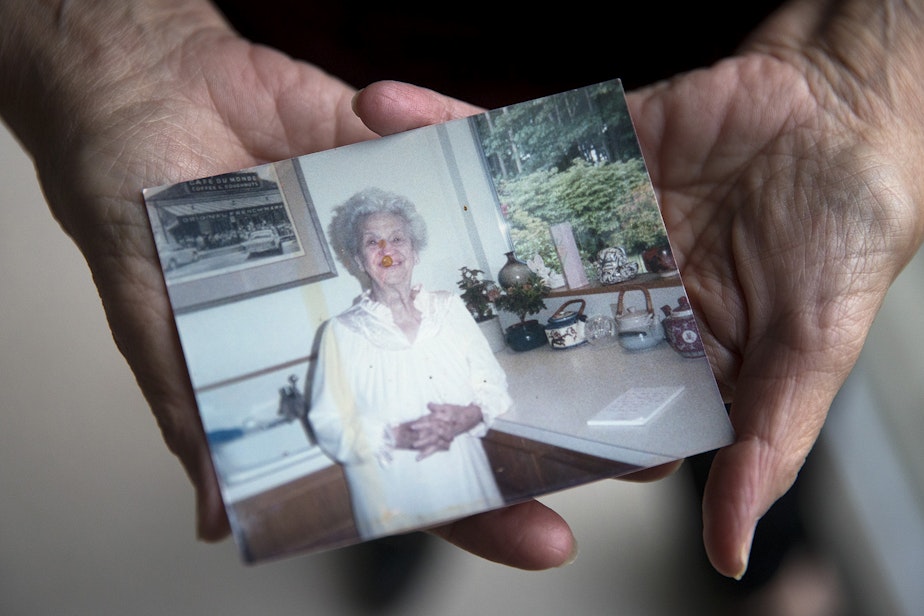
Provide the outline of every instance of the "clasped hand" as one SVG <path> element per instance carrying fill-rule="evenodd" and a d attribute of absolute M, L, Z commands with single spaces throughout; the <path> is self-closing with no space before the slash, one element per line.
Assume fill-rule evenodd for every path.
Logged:
<path fill-rule="evenodd" d="M 415 450 L 419 452 L 417 460 L 422 460 L 437 452 L 448 450 L 456 436 L 469 430 L 482 421 L 482 411 L 477 405 L 471 404 L 465 406 L 443 403 L 428 403 L 429 413 L 417 419 L 402 423 L 392 429 L 392 437 L 396 448 Z"/>

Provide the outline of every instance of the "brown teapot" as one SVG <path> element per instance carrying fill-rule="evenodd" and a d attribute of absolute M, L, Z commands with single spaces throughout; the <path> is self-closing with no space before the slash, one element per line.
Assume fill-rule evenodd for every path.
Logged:
<path fill-rule="evenodd" d="M 688 358 L 696 358 L 705 356 L 704 346 L 696 322 L 692 309 L 686 296 L 681 296 L 678 300 L 678 305 L 672 309 L 666 305 L 661 308 L 665 316 L 662 321 L 665 337 L 671 347 L 682 356 Z"/>

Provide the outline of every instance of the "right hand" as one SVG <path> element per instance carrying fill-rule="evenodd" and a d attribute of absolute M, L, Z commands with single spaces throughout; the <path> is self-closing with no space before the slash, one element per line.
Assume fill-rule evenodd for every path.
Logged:
<path fill-rule="evenodd" d="M 209 541 L 226 537 L 230 529 L 191 388 L 141 194 L 141 189 L 245 168 L 377 137 L 358 120 L 350 107 L 355 90 L 315 67 L 245 41 L 230 30 L 219 14 L 205 0 L 151 0 L 128 3 L 117 0 L 64 4 L 59 9 L 31 0 L 2 0 L 0 10 L 0 113 L 34 160 L 50 209 L 85 257 L 97 286 L 115 342 L 130 366 L 171 451 L 178 456 L 196 491 L 198 536 Z M 431 530 L 474 554 L 519 568 L 542 569 L 560 564 L 572 555 L 574 539 L 561 517 L 537 502 L 532 501 Z"/>

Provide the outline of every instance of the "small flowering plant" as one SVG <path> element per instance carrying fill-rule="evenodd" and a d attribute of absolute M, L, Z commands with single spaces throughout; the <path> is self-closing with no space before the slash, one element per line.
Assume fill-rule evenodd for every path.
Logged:
<path fill-rule="evenodd" d="M 494 301 L 497 308 L 518 315 L 521 324 L 525 322 L 527 316 L 537 313 L 546 308 L 544 301 L 551 290 L 538 274 L 532 273 L 525 283 L 506 288 Z"/>
<path fill-rule="evenodd" d="M 462 292 L 461 297 L 472 316 L 476 322 L 482 322 L 496 316 L 494 309 L 494 302 L 501 293 L 494 281 L 482 279 L 483 271 L 464 266 L 460 268 L 461 278 L 457 283 Z"/>

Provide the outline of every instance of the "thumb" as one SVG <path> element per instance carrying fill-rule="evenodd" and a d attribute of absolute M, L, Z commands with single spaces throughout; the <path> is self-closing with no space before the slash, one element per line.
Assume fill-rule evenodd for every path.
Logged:
<path fill-rule="evenodd" d="M 703 538 L 707 554 L 716 571 L 739 580 L 746 571 L 755 528 L 759 520 L 779 497 L 789 490 L 818 436 L 832 401 L 847 374 L 839 367 L 820 360 L 819 355 L 773 340 L 754 349 L 743 363 L 730 416 L 736 435 L 736 442 L 718 452 L 713 462 L 705 488 L 703 504 Z"/>
<path fill-rule="evenodd" d="M 366 126 L 378 134 L 383 136 L 476 114 L 484 110 L 477 107 L 427 89 L 396 81 L 380 81 L 369 85 L 355 95 L 352 104 L 353 110 Z"/>

